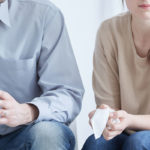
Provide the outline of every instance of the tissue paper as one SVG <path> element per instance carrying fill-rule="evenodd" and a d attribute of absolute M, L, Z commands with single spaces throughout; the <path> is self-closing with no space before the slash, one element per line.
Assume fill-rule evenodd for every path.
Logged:
<path fill-rule="evenodd" d="M 107 108 L 105 109 L 97 109 L 94 115 L 91 120 L 91 123 L 93 128 L 94 136 L 95 134 L 95 139 L 96 139 L 100 138 L 106 126 L 109 116 L 110 112 L 113 112 L 114 110 Z M 113 123 L 117 123 L 121 121 L 118 119 L 113 119 L 112 121 Z M 110 127 L 109 129 L 111 129 Z"/>

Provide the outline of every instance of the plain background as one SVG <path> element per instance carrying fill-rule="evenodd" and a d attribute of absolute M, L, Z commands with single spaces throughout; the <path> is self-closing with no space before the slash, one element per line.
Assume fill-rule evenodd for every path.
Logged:
<path fill-rule="evenodd" d="M 83 82 L 86 91 L 84 96 L 82 109 L 80 114 L 79 115 L 76 120 L 76 129 L 78 149 L 80 150 L 85 141 L 88 137 L 90 135 L 93 133 L 88 123 L 88 113 L 95 108 L 95 103 L 94 96 L 92 88 L 92 75 L 93 63 L 92 65 L 93 57 L 93 53 L 95 45 L 95 43 L 96 33 L 102 21 L 115 15 L 123 11 L 124 11 L 122 5 L 122 0 L 51 0 L 56 6 L 60 8 L 64 15 L 66 24 L 67 26 L 71 41 L 74 52 L 80 72 Z"/>

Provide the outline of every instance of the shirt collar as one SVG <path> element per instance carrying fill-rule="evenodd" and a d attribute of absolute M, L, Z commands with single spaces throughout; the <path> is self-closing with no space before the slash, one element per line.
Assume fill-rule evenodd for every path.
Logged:
<path fill-rule="evenodd" d="M 9 27 L 11 27 L 10 19 L 8 7 L 8 0 L 5 0 L 2 4 L 1 2 L 0 9 L 0 20 L 4 23 Z"/>

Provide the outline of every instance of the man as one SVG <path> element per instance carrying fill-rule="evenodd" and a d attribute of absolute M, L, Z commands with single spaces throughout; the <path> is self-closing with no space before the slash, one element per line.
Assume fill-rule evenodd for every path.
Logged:
<path fill-rule="evenodd" d="M 60 11 L 52 4 L 47 0 L 0 0 L 1 3 L 0 8 L 0 91 L 0 138 L 0 150 L 70 150 L 74 149 L 74 137 L 71 131 L 67 126 L 72 122 L 79 112 L 81 108 L 81 102 L 84 91 L 83 87 L 72 50 L 67 32 L 65 26 L 64 19 Z"/>

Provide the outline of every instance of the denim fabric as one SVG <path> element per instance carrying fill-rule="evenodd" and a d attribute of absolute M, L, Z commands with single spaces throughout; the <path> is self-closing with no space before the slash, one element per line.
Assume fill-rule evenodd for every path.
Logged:
<path fill-rule="evenodd" d="M 95 140 L 94 135 L 90 136 L 86 141 L 82 149 L 83 150 L 150 150 L 150 131 L 140 131 L 128 136 L 126 133 L 123 133 L 117 136 L 111 140 L 107 141 L 102 137 L 97 140 Z"/>
<path fill-rule="evenodd" d="M 75 139 L 73 134 L 71 130 L 65 125 L 61 123 L 53 121 L 41 121 L 43 122 L 34 123 L 30 125 L 24 127 L 7 135 L 1 136 L 0 137 L 0 150 L 74 150 L 75 143 Z"/>

